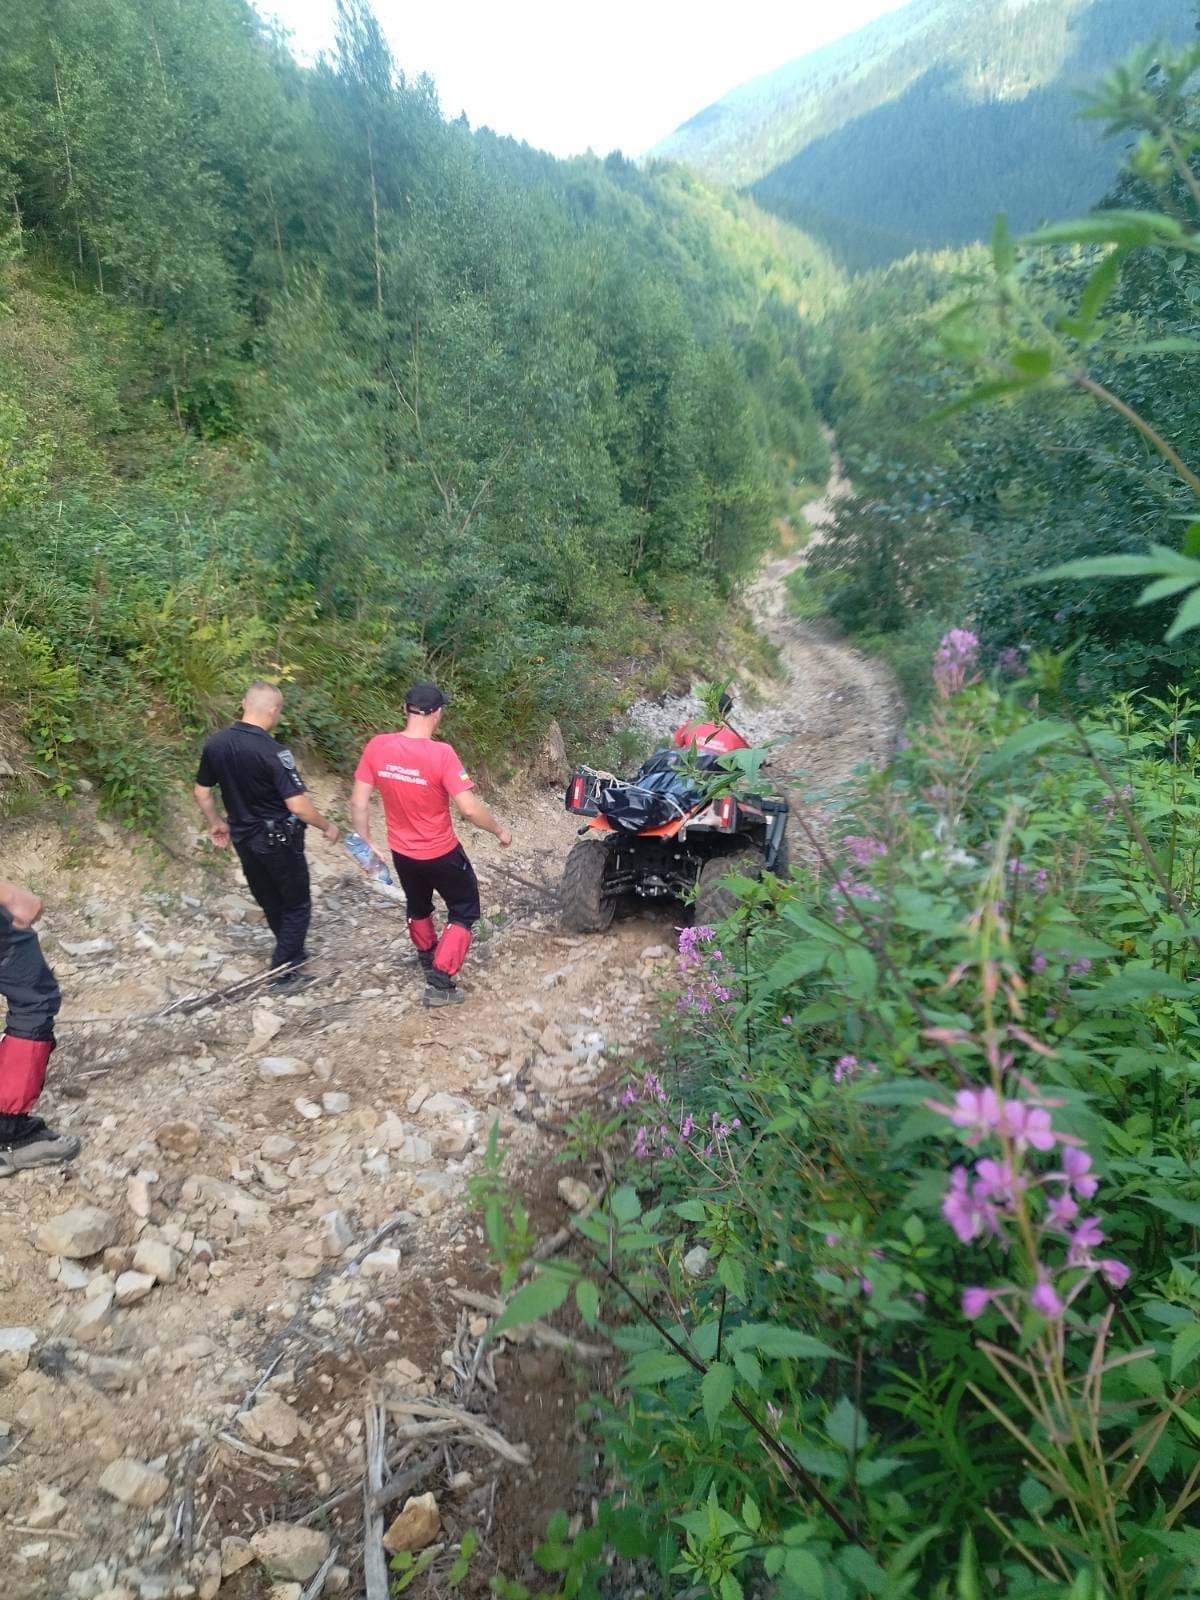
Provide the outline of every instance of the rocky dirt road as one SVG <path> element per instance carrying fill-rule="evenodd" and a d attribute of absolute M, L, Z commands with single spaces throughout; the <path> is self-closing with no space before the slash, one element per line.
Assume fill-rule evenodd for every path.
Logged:
<path fill-rule="evenodd" d="M 51 904 L 43 930 L 68 999 L 45 1112 L 85 1142 L 73 1170 L 25 1175 L 0 1187 L 0 1545 L 9 1600 L 288 1600 L 363 1590 L 363 1479 L 371 1471 L 376 1401 L 385 1405 L 391 1488 L 436 1495 L 438 1520 L 416 1536 L 453 1547 L 468 1528 L 480 1537 L 474 1572 L 516 1571 L 548 1511 L 563 1503 L 586 1517 L 588 1491 L 576 1488 L 573 1402 L 596 1374 L 553 1343 L 481 1343 L 488 1321 L 478 1295 L 495 1292 L 481 1229 L 464 1190 L 496 1122 L 527 1193 L 536 1233 L 562 1228 L 579 1169 L 557 1164 L 564 1118 L 602 1097 L 628 1061 L 652 1048 L 655 995 L 672 982 L 674 931 L 666 909 L 628 918 L 601 937 L 568 938 L 559 933 L 552 889 L 574 832 L 554 792 L 507 797 L 519 844 L 502 857 L 492 841 L 473 841 L 489 918 L 469 960 L 469 1003 L 452 1012 L 424 1013 L 400 907 L 368 891 L 343 853 L 316 846 L 313 987 L 284 1001 L 260 993 L 154 1017 L 178 998 L 224 989 L 261 970 L 270 939 L 225 861 L 185 845 L 181 860 L 157 869 L 110 830 L 73 866 L 65 836 L 9 828 L 4 871 L 33 879 Z M 749 598 L 789 671 L 757 735 L 784 741 L 774 761 L 826 788 L 890 750 L 898 707 L 883 671 L 841 644 L 787 618 L 780 597 L 792 556 L 767 566 Z M 396 1493 L 376 1514 L 385 1528 L 406 1500 Z M 829 513 L 825 500 L 808 509 L 810 526 Z M 660 707 L 665 734 L 678 708 Z"/>

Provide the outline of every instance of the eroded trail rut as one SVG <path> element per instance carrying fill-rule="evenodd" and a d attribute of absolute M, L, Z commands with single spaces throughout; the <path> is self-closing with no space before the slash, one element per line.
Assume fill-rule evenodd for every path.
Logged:
<path fill-rule="evenodd" d="M 473 840 L 490 924 L 470 956 L 468 1005 L 449 1013 L 425 1014 L 400 908 L 367 892 L 340 851 L 315 848 L 314 986 L 287 1001 L 252 997 L 172 1017 L 131 1022 L 183 995 L 221 988 L 260 969 L 269 940 L 254 909 L 221 862 L 175 868 L 165 884 L 110 831 L 94 862 L 70 871 L 57 846 L 20 831 L 6 841 L 5 872 L 54 886 L 45 942 L 68 996 L 46 1115 L 80 1133 L 85 1151 L 72 1171 L 31 1174 L 0 1187 L 0 1547 L 11 1600 L 184 1600 L 275 1595 L 246 1541 L 270 1522 L 302 1523 L 275 1569 L 296 1579 L 317 1549 L 339 1552 L 324 1591 L 361 1593 L 364 1406 L 373 1393 L 410 1407 L 441 1403 L 486 1417 L 529 1467 L 499 1457 L 464 1425 L 426 1434 L 419 1414 L 390 1419 L 393 1465 L 425 1468 L 417 1487 L 437 1493 L 446 1541 L 477 1530 L 476 1572 L 515 1571 L 547 1511 L 572 1499 L 576 1380 L 562 1352 L 530 1342 L 480 1349 L 481 1315 L 460 1296 L 492 1291 L 485 1246 L 463 1191 L 494 1119 L 524 1171 L 535 1232 L 548 1235 L 564 1223 L 556 1122 L 594 1099 L 651 1037 L 653 993 L 668 979 L 674 935 L 669 910 L 630 917 L 601 937 L 563 937 L 549 893 L 574 834 L 555 793 L 508 799 L 518 844 L 502 857 L 492 841 Z M 748 598 L 789 669 L 768 713 L 777 771 L 800 769 L 823 787 L 889 752 L 898 712 L 886 674 L 849 648 L 785 617 L 781 598 L 791 557 L 767 565 Z M 819 529 L 827 500 L 807 509 Z M 82 1207 L 99 1215 L 51 1222 Z"/>

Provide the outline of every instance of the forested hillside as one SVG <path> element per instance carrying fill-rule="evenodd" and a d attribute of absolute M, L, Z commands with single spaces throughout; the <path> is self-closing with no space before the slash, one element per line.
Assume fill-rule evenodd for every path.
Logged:
<path fill-rule="evenodd" d="M 442 118 L 433 85 L 400 75 L 364 0 L 344 5 L 334 58 L 303 70 L 242 0 L 185 8 L 166 0 L 1 1 L 6 66 L 0 84 L 0 545 L 6 569 L 0 642 L 4 744 L 64 790 L 83 771 L 127 814 L 150 817 L 173 772 L 177 742 L 223 713 L 248 672 L 287 680 L 291 734 L 336 761 L 369 729 L 393 722 L 405 682 L 434 673 L 454 690 L 459 730 L 478 756 L 494 757 L 534 738 L 552 715 L 579 733 L 604 719 L 615 691 L 596 665 L 625 653 L 653 659 L 671 622 L 700 626 L 756 559 L 791 475 L 819 476 L 826 457 L 800 361 L 800 315 L 832 272 L 818 249 L 677 168 L 646 174 L 618 157 L 566 163 Z"/>
<path fill-rule="evenodd" d="M 1129 170 L 1093 217 L 1040 234 L 1020 253 L 1001 224 L 993 248 L 922 256 L 863 276 L 823 323 L 814 347 L 820 401 L 833 423 L 857 492 L 795 586 L 800 608 L 828 608 L 841 624 L 882 647 L 916 682 L 943 627 L 969 616 L 990 662 L 1015 673 L 1033 652 L 1069 650 L 1064 681 L 1085 702 L 1115 691 L 1165 688 L 1195 673 L 1195 645 L 1188 636 L 1165 640 L 1171 597 L 1138 607 L 1136 583 L 1029 582 L 1037 571 L 1096 554 L 1128 558 L 1152 542 L 1173 544 L 1195 516 L 1195 485 L 1177 465 L 1200 460 L 1200 417 L 1193 379 L 1200 273 L 1190 215 L 1196 199 L 1171 152 L 1192 141 L 1200 107 L 1191 75 L 1196 57 L 1184 52 L 1163 71 L 1141 76 L 1153 58 L 1145 54 L 1095 88 L 1110 125 L 1138 143 Z"/>
<path fill-rule="evenodd" d="M 1188 0 L 1032 0 L 1001 5 L 985 0 L 914 0 L 850 36 L 733 91 L 660 143 L 657 152 L 689 163 L 712 177 L 745 186 L 762 204 L 824 240 L 846 264 L 861 269 L 924 248 L 963 245 L 979 238 L 991 212 L 1004 209 L 1018 229 L 1087 205 L 1115 179 L 1122 152 L 1118 141 L 1103 141 L 1078 116 L 1081 89 L 1135 46 L 1157 38 L 1182 43 L 1194 26 Z"/>

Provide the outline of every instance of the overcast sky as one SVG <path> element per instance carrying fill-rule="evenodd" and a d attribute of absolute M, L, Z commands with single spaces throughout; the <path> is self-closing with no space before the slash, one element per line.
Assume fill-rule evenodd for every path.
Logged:
<path fill-rule="evenodd" d="M 564 157 L 591 149 L 602 155 L 616 147 L 636 156 L 731 87 L 849 32 L 907 0 L 668 0 L 609 0 L 599 6 L 568 0 L 375 0 L 375 9 L 400 67 L 412 77 L 427 71 L 437 82 L 442 109 L 452 118 L 464 110 L 472 126 L 486 125 Z M 297 54 L 313 57 L 333 42 L 335 0 L 254 0 L 262 13 L 279 18 L 292 34 Z"/>

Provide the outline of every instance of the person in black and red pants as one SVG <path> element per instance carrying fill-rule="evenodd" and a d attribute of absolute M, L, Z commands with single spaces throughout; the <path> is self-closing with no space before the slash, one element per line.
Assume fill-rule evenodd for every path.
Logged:
<path fill-rule="evenodd" d="M 56 1133 L 31 1112 L 43 1089 L 50 1057 L 55 1046 L 54 1021 L 62 1002 L 59 987 L 42 953 L 34 926 L 44 910 L 41 899 L 25 887 L 0 879 L 0 990 L 8 1004 L 5 1032 L 0 1038 L 0 1178 L 38 1165 L 67 1163 L 80 1153 L 79 1139 Z"/>

